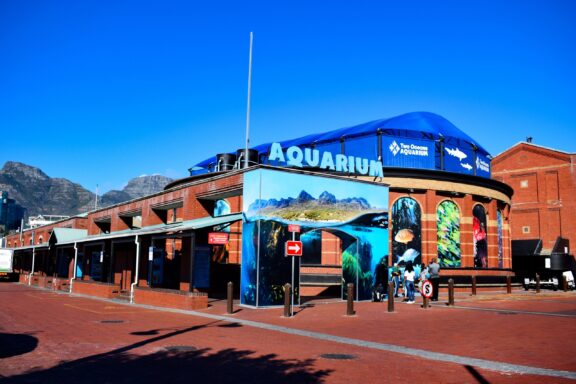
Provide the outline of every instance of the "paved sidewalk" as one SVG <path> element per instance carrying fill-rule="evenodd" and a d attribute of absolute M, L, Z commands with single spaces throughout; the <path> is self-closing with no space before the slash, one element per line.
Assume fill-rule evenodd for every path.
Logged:
<path fill-rule="evenodd" d="M 284 319 L 282 308 L 256 310 L 237 306 L 234 315 L 226 315 L 225 301 L 211 300 L 209 309 L 192 312 L 163 310 L 51 292 L 16 284 L 0 283 L 0 382 L 45 383 L 58 382 L 119 383 L 140 382 L 185 383 L 376 383 L 418 381 L 433 383 L 530 383 L 573 382 L 576 378 L 576 348 L 571 341 L 576 339 L 576 294 L 572 292 L 516 292 L 512 294 L 458 295 L 455 308 L 448 307 L 441 301 L 426 309 L 396 301 L 395 313 L 387 313 L 387 303 L 355 303 L 356 316 L 345 316 L 346 303 L 338 301 L 325 303 L 317 301 L 295 308 L 295 317 Z"/>

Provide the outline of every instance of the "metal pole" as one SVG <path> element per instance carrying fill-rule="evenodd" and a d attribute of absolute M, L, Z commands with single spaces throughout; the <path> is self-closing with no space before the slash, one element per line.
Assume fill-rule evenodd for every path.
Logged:
<path fill-rule="evenodd" d="M 354 284 L 352 283 L 348 283 L 347 288 L 347 316 L 351 316 L 355 315 L 353 300 L 354 292 Z"/>
<path fill-rule="evenodd" d="M 294 274 L 295 260 L 295 256 L 292 256 L 292 261 L 291 280 L 291 286 L 292 288 L 291 293 L 290 297 L 291 295 L 291 314 L 293 317 L 294 297 Z M 295 232 L 292 232 L 292 240 L 295 241 Z"/>
<path fill-rule="evenodd" d="M 511 283 L 511 276 L 507 276 L 507 294 L 511 294 L 512 290 Z"/>
<path fill-rule="evenodd" d="M 284 300 L 284 317 L 291 317 L 290 303 L 291 291 L 291 285 L 288 283 L 284 285 L 284 295 L 285 293 Z"/>
<path fill-rule="evenodd" d="M 252 68 L 252 59 L 253 37 L 253 32 L 250 32 L 250 38 L 249 61 L 248 84 L 247 106 L 246 127 L 246 140 L 244 162 L 244 168 L 247 168 L 249 164 L 248 160 L 249 160 L 248 152 L 249 148 L 249 139 L 250 117 L 250 112 L 251 90 Z"/>
<path fill-rule="evenodd" d="M 227 313 L 229 314 L 233 314 L 234 310 L 233 309 L 233 282 L 228 282 L 227 287 Z"/>
<path fill-rule="evenodd" d="M 388 312 L 394 312 L 394 282 L 389 282 L 388 287 Z"/>
<path fill-rule="evenodd" d="M 423 303 L 422 308 L 427 309 L 429 306 L 429 301 L 428 297 L 427 297 L 423 295 L 422 294 L 423 299 Z"/>
<path fill-rule="evenodd" d="M 476 276 L 473 276 L 471 277 L 472 281 L 472 295 L 476 295 L 477 291 L 476 282 Z"/>
<path fill-rule="evenodd" d="M 562 280 L 563 278 L 563 288 L 564 292 L 567 292 L 568 290 L 568 286 L 567 277 L 563 275 Z"/>
<path fill-rule="evenodd" d="M 539 293 L 540 291 L 540 278 L 539 274 L 536 274 L 536 292 Z"/>
<path fill-rule="evenodd" d="M 454 306 L 454 281 L 451 277 L 448 281 L 449 287 L 449 300 L 448 305 L 450 306 Z"/>

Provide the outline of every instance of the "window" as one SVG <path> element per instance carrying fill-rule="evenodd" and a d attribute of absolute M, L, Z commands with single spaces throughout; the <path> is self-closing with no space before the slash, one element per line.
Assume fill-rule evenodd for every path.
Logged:
<path fill-rule="evenodd" d="M 523 188 L 528 188 L 528 180 L 521 180 L 520 183 L 520 187 Z"/>
<path fill-rule="evenodd" d="M 522 233 L 525 234 L 529 234 L 530 232 L 530 226 L 523 226 L 522 229 Z"/>

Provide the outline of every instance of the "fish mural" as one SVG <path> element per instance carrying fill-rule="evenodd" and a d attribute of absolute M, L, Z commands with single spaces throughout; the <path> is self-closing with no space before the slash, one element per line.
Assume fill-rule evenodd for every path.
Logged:
<path fill-rule="evenodd" d="M 410 262 L 412 262 L 412 264 L 416 264 L 415 263 L 416 258 L 421 254 L 413 248 L 409 248 L 411 249 L 406 250 L 403 255 L 398 258 L 397 262 L 400 264 L 404 264 Z"/>
<path fill-rule="evenodd" d="M 471 171 L 473 167 L 470 164 L 466 163 L 461 163 L 461 166 L 466 169 L 470 171 L 470 169 Z"/>
<path fill-rule="evenodd" d="M 416 265 L 421 263 L 421 208 L 415 199 L 408 197 L 401 197 L 393 204 L 391 213 L 392 221 L 392 246 L 393 262 L 403 266 L 409 261 Z"/>

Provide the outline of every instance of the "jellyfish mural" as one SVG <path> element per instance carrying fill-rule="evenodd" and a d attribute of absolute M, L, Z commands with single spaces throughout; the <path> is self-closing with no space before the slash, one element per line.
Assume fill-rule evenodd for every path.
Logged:
<path fill-rule="evenodd" d="M 486 213 L 484 207 L 478 203 L 473 209 L 473 231 L 474 253 L 474 266 L 477 268 L 488 268 L 487 243 L 486 218 Z"/>

